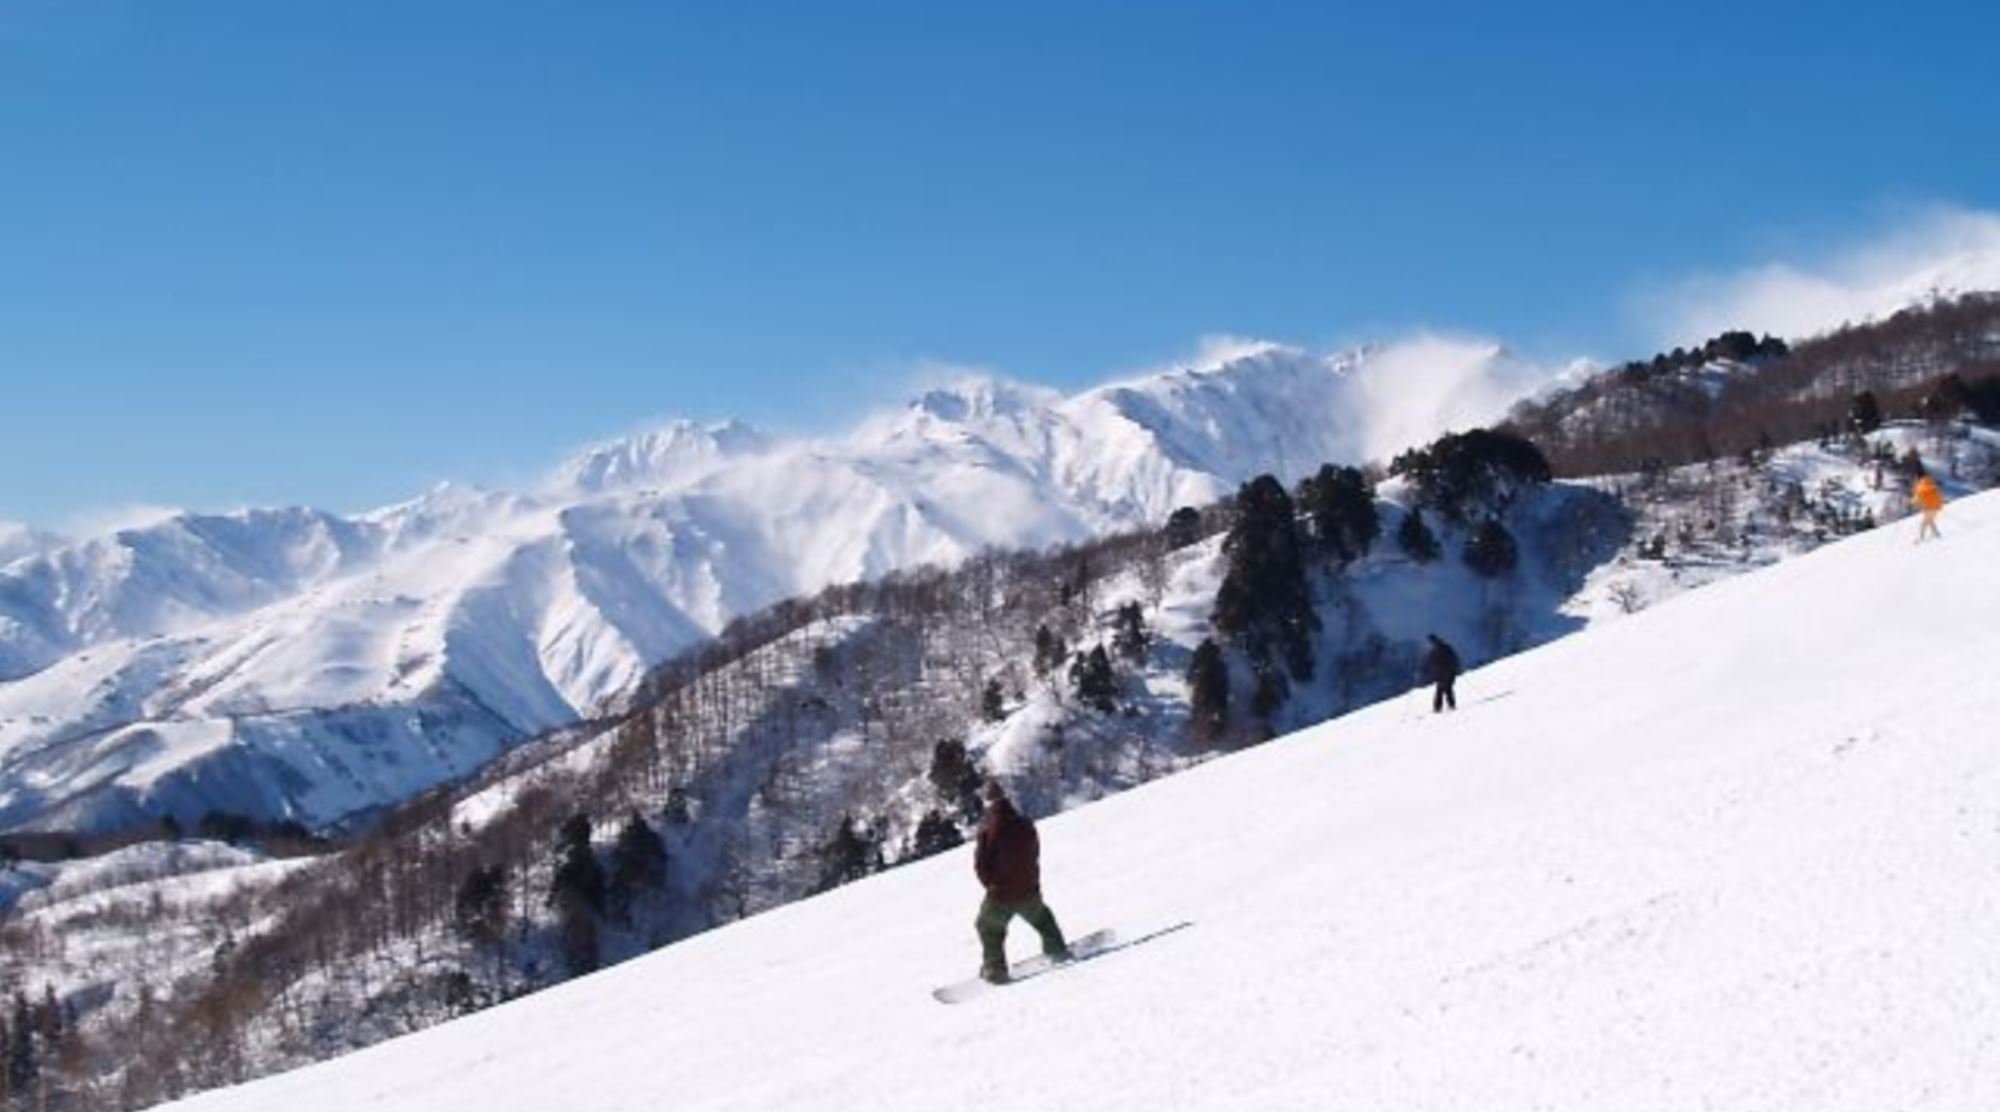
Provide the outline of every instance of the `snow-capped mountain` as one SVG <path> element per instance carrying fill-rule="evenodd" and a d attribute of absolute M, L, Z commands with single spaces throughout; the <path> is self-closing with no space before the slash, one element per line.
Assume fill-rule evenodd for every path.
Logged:
<path fill-rule="evenodd" d="M 786 597 L 920 563 L 951 563 L 988 546 L 1039 546 L 1162 518 L 1178 506 L 1212 501 L 1261 471 L 1295 479 L 1325 462 L 1371 459 L 1444 430 L 1494 418 L 1540 376 L 1493 345 L 1432 338 L 1329 357 L 1269 344 L 1237 344 L 1191 366 L 1070 395 L 984 378 L 950 382 L 837 438 L 779 441 L 738 424 L 673 426 L 588 449 L 532 492 L 516 494 L 442 486 L 406 503 L 351 518 L 303 508 L 188 515 L 16 558 L 0 576 L 0 828 L 110 828 L 169 812 L 190 820 L 213 808 L 324 826 L 471 772 L 524 736 L 576 719 L 631 688 L 648 668 L 746 612 Z"/>
<path fill-rule="evenodd" d="M 2000 1105 L 1994 1059 L 2000 966 L 1990 927 L 2000 903 L 2000 773 L 1989 738 L 2000 695 L 1988 674 L 2000 627 L 1991 570 L 2000 553 L 2000 493 L 1954 502 L 1945 540 L 1912 548 L 1907 530 L 1879 529 L 1466 674 L 1460 711 L 1436 717 L 1399 699 L 1042 822 L 1044 890 L 1072 936 L 1109 926 L 1130 946 L 948 1008 L 927 992 L 976 968 L 970 849 L 958 849 L 701 936 L 622 966 L 316 1067 L 198 1096 L 175 1107 L 211 1112 L 273 1108 L 684 1109 L 1383 1108 L 1970 1110 Z M 1013 955 L 1029 954 L 1033 936 L 1016 926 Z"/>

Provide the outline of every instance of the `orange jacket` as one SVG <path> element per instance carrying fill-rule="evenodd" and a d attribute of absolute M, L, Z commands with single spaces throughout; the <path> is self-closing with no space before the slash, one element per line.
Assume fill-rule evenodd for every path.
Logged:
<path fill-rule="evenodd" d="M 1941 490 L 1932 478 L 1926 474 L 1918 480 L 1913 495 L 1916 502 L 1923 510 L 1934 513 L 1941 509 L 1944 499 Z"/>

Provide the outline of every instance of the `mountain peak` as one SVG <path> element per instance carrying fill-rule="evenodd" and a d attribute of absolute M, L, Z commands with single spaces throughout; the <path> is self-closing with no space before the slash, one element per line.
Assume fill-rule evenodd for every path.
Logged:
<path fill-rule="evenodd" d="M 555 482 L 559 487 L 584 493 L 597 493 L 638 486 L 654 487 L 677 486 L 699 479 L 730 461 L 769 450 L 773 443 L 765 434 L 739 421 L 730 420 L 705 424 L 683 419 L 644 432 L 591 446 L 558 469 Z"/>
<path fill-rule="evenodd" d="M 1061 395 L 1055 391 L 996 377 L 968 373 L 957 376 L 928 389 L 910 402 L 907 408 L 911 412 L 955 423 L 994 417 L 1011 417 L 1040 406 L 1052 405 L 1061 399 Z"/>

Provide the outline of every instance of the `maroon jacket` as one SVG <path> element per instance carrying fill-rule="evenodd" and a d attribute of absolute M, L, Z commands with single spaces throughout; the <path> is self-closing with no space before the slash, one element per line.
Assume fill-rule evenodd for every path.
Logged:
<path fill-rule="evenodd" d="M 1033 823 L 1004 799 L 989 803 L 978 832 L 974 858 L 975 872 L 991 899 L 999 903 L 1025 903 L 1040 899 L 1038 837 Z"/>

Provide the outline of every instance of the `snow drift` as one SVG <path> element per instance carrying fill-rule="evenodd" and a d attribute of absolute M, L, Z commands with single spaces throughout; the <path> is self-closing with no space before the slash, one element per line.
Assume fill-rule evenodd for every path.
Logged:
<path fill-rule="evenodd" d="M 1461 712 L 1433 718 L 1408 699 L 1375 707 L 1043 823 L 1046 893 L 1073 934 L 1113 925 L 1130 937 L 1188 924 L 1134 948 L 952 1008 L 932 1002 L 928 990 L 974 969 L 973 884 L 963 849 L 702 936 L 655 955 L 354 1056 L 184 1102 L 187 1110 L 391 1108 L 464 1109 L 1208 1108 L 1607 1109 L 1973 1109 L 2000 1106 L 2000 952 L 1990 943 L 2000 895 L 2000 760 L 1989 729 L 2000 706 L 1989 663 L 2000 646 L 2000 494 L 1949 507 L 1943 541 L 1913 548 L 1908 527 L 1877 530 L 1478 670 L 1460 682 Z"/>

